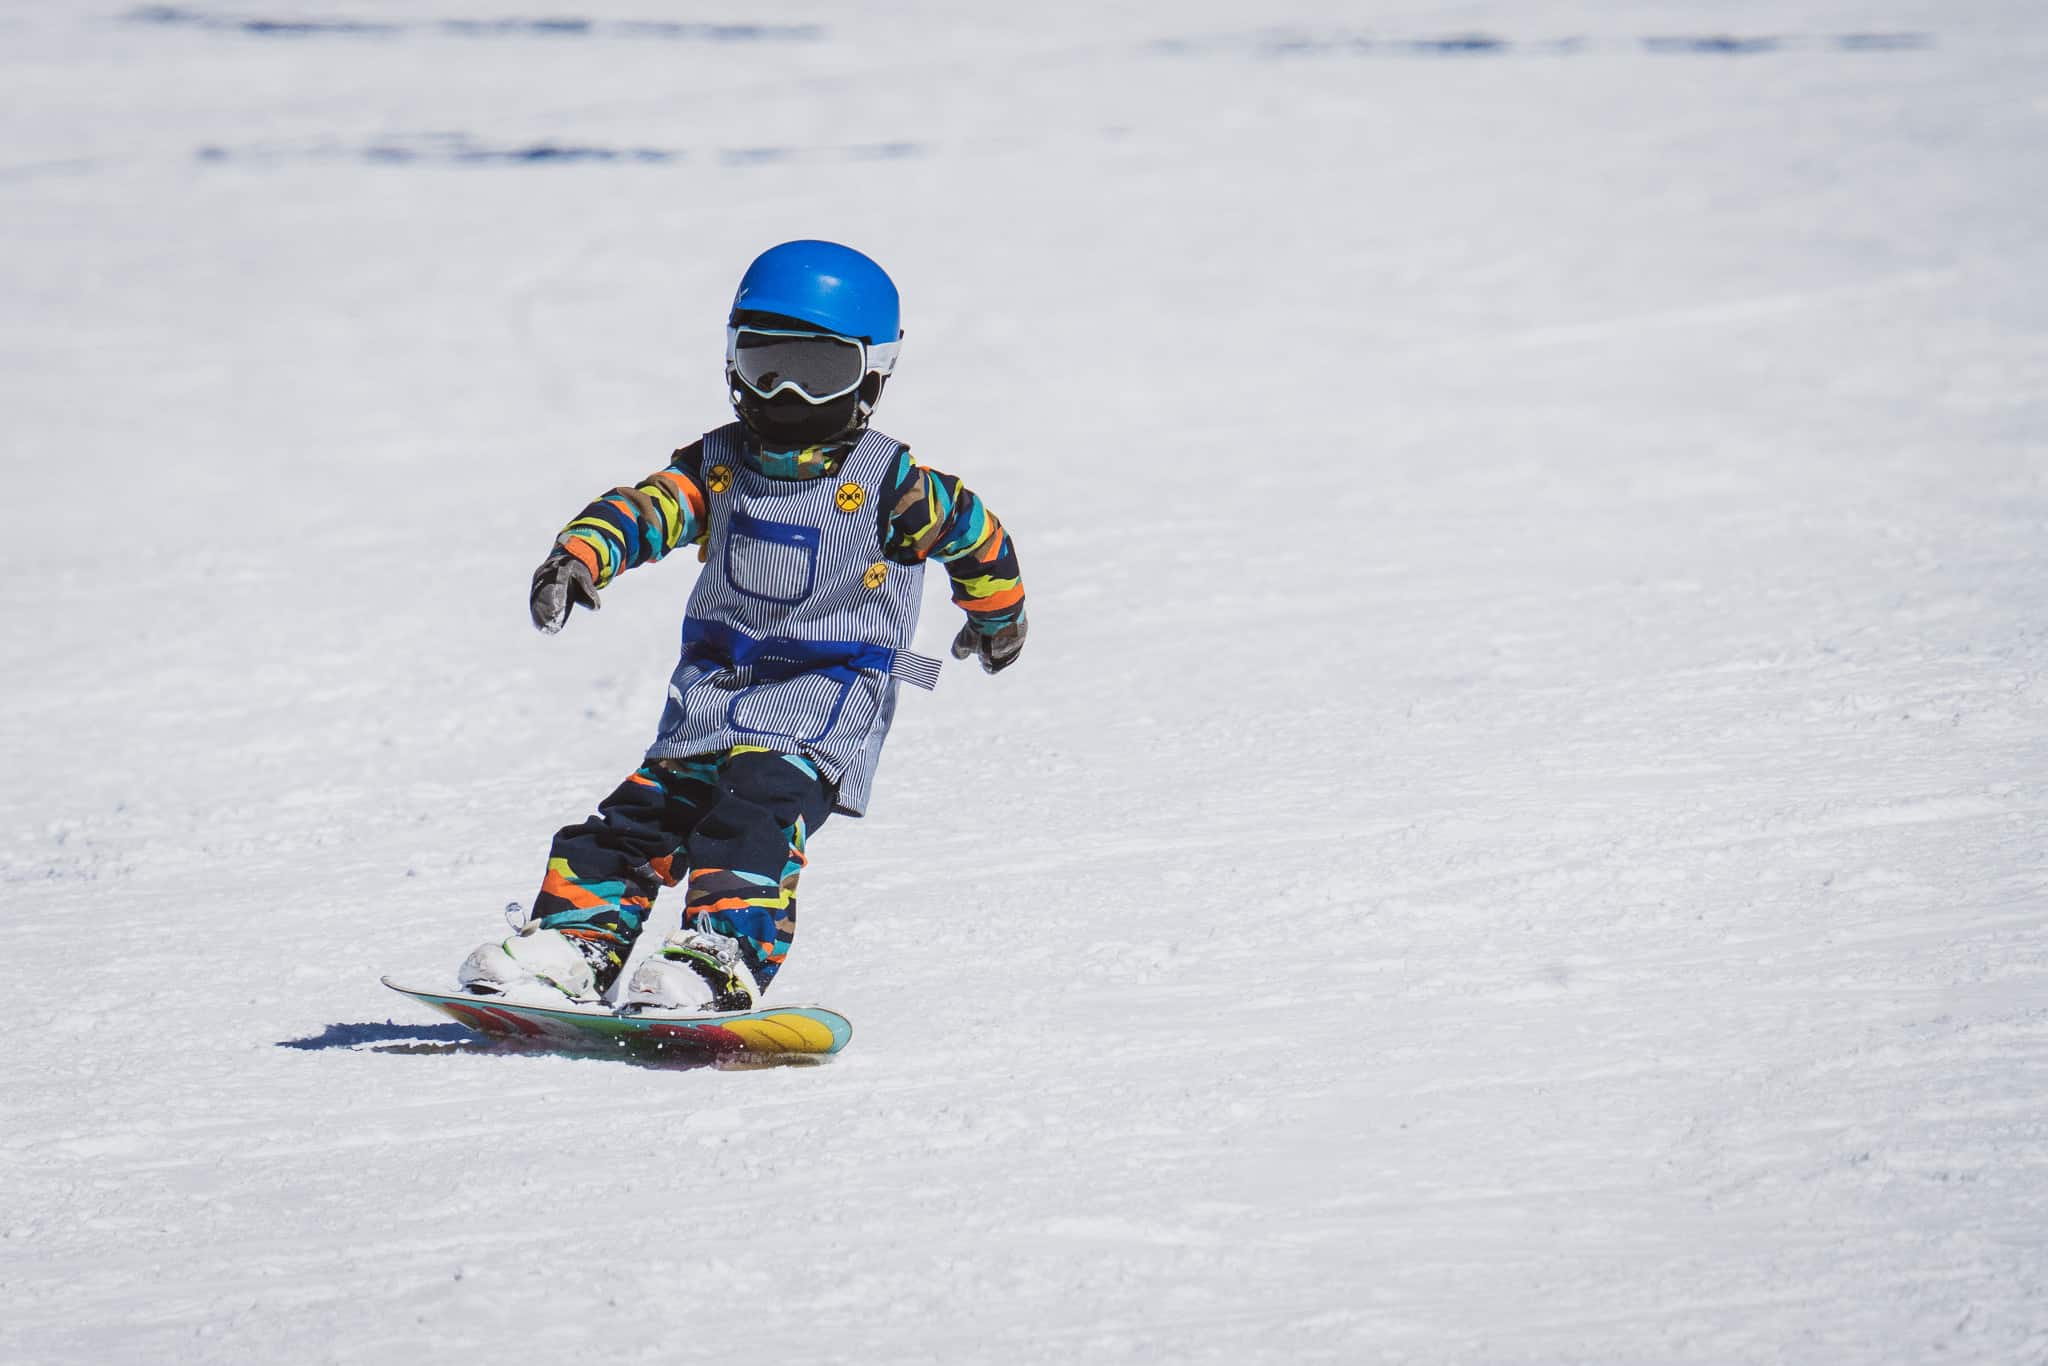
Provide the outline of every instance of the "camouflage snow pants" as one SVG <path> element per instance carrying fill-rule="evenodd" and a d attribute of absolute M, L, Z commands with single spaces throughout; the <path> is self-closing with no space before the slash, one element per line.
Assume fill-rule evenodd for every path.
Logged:
<path fill-rule="evenodd" d="M 732 937 L 763 988 L 782 966 L 794 933 L 796 883 L 805 864 L 805 840 L 833 810 L 834 792 L 808 758 L 754 747 L 738 747 L 724 753 L 648 761 L 605 799 L 594 816 L 556 832 L 533 916 L 544 926 L 581 938 L 609 940 L 615 970 L 624 963 L 659 890 L 688 878 L 683 926 Z"/>

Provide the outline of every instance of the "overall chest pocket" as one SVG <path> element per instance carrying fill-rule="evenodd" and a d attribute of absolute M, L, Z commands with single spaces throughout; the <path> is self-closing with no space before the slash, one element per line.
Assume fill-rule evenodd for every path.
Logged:
<path fill-rule="evenodd" d="M 736 505 L 731 511 L 726 539 L 723 569 L 728 583 L 742 595 L 768 602 L 791 605 L 803 602 L 815 590 L 820 534 L 817 528 L 757 519 Z"/>

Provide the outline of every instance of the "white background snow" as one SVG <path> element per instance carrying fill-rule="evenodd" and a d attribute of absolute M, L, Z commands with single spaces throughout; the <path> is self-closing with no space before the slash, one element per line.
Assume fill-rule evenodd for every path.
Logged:
<path fill-rule="evenodd" d="M 808 4 L 757 11 L 618 0 L 547 9 L 204 0 L 172 13 L 17 3 L 0 12 L 0 613 L 0 928 L 0 1360 L 13 1361 L 2043 1362 L 2048 1327 L 2048 14 L 2030 3 Z M 720 421 L 723 313 L 753 253 L 803 234 L 860 245 L 899 278 L 909 340 L 878 423 L 985 494 L 1018 536 L 1035 629 L 1019 666 L 906 697 L 871 817 L 820 833 L 783 997 L 843 1008 L 856 1038 L 829 1066 L 730 1073 L 484 1051 L 377 984 L 380 972 L 441 979 L 536 886 L 547 839 L 630 770 L 659 712 L 692 560 L 637 571 L 551 640 L 526 623 L 526 578 L 563 520 Z M 921 641 L 940 649 L 957 618 L 935 585 Z M 570 13 L 583 30 L 499 23 Z"/>

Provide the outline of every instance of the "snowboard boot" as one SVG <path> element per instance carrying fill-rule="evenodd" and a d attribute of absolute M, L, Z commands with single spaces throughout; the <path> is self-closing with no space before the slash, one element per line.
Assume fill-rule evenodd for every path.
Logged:
<path fill-rule="evenodd" d="M 597 1002 L 618 976 L 629 948 L 604 931 L 588 927 L 549 929 L 530 923 L 510 938 L 481 945 L 465 960 L 458 972 L 458 983 L 469 992 L 482 995 L 521 995 L 546 999 L 565 997 L 578 1002 Z"/>
<path fill-rule="evenodd" d="M 628 1006 L 684 1013 L 731 1012 L 753 1010 L 761 990 L 733 938 L 700 930 L 682 929 L 668 935 L 657 955 L 644 959 L 629 982 L 624 1002 Z"/>

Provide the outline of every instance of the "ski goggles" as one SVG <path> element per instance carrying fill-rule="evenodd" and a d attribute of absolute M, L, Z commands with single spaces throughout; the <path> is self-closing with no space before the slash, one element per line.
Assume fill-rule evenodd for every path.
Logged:
<path fill-rule="evenodd" d="M 860 339 L 812 332 L 778 330 L 743 325 L 728 327 L 727 366 L 738 381 L 764 399 L 792 390 L 811 403 L 823 403 L 858 391 L 868 373 L 890 374 L 900 342 L 870 344 Z"/>

